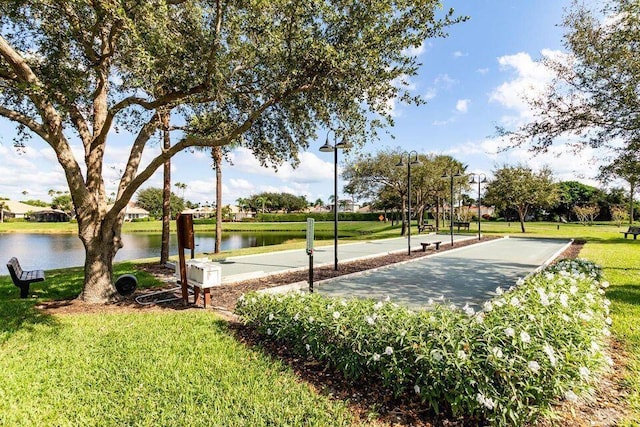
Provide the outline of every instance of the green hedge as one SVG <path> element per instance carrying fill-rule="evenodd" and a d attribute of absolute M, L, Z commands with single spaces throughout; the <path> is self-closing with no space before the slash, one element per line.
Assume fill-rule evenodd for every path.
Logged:
<path fill-rule="evenodd" d="M 600 283 L 600 269 L 587 261 L 564 260 L 553 267 L 532 276 L 505 292 L 498 288 L 495 297 L 484 304 L 483 310 L 477 313 L 467 306 L 460 308 L 436 304 L 423 311 L 415 312 L 386 301 L 326 298 L 318 294 L 294 293 L 278 295 L 252 293 L 240 299 L 236 312 L 268 340 L 274 340 L 286 345 L 300 356 L 317 360 L 339 370 L 356 384 L 363 379 L 377 379 L 394 395 L 416 395 L 437 413 L 448 413 L 487 421 L 494 425 L 521 425 L 534 420 L 550 408 L 552 402 L 564 398 L 573 400 L 597 380 L 598 373 L 612 362 L 605 349 L 611 320 L 608 316 L 609 302 L 603 295 L 608 283 Z"/>
<path fill-rule="evenodd" d="M 278 213 L 274 214 L 268 213 L 260 213 L 256 215 L 256 220 L 259 222 L 303 222 L 307 220 L 307 218 L 312 218 L 317 221 L 334 221 L 334 214 L 330 212 L 328 213 L 288 213 L 290 214 Z M 379 219 L 380 213 L 363 213 L 343 212 L 339 212 L 338 217 L 339 221 L 378 221 Z"/>

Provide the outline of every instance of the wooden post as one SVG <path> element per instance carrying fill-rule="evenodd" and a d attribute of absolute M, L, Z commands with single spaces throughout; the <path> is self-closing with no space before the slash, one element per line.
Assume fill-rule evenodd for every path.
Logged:
<path fill-rule="evenodd" d="M 191 259 L 194 259 L 195 250 L 193 224 L 193 218 L 191 214 L 178 214 L 176 221 L 178 241 L 179 264 L 182 296 L 185 303 L 188 303 L 188 289 L 186 265 L 184 249 L 191 249 Z"/>

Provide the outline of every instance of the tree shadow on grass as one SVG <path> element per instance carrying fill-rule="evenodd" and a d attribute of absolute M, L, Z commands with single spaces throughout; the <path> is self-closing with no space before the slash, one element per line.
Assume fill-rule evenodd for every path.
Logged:
<path fill-rule="evenodd" d="M 0 346 L 7 341 L 17 332 L 21 330 L 32 330 L 37 325 L 44 325 L 52 327 L 59 327 L 59 324 L 54 317 L 39 310 L 35 306 L 35 300 L 8 299 L 10 300 L 0 300 Z"/>
<path fill-rule="evenodd" d="M 627 283 L 627 284 L 618 285 L 608 288 L 606 294 L 607 298 L 613 301 L 631 305 L 640 305 L 640 285 Z"/>

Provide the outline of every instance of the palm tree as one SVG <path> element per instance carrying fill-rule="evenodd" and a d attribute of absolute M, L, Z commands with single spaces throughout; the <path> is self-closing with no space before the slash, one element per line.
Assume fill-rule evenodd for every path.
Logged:
<path fill-rule="evenodd" d="M 187 185 L 187 184 L 180 182 L 176 182 L 174 185 L 177 189 L 181 191 L 181 196 L 184 200 L 184 193 L 188 186 Z"/>
<path fill-rule="evenodd" d="M 167 263 L 169 259 L 170 229 L 171 209 L 170 210 L 171 187 L 171 176 L 170 172 L 171 168 L 171 162 L 170 157 L 165 160 L 163 167 L 163 204 L 162 229 L 160 264 L 162 265 Z M 171 146 L 170 133 L 169 129 L 170 119 L 170 109 L 160 112 L 162 125 L 163 147 L 167 151 Z"/>
<path fill-rule="evenodd" d="M 7 205 L 5 202 L 5 201 L 0 200 L 0 223 L 3 223 L 4 221 L 4 212 L 5 210 L 9 210 Z"/>
<path fill-rule="evenodd" d="M 256 203 L 262 205 L 262 213 L 266 212 L 265 211 L 265 205 L 271 205 L 271 201 L 266 197 L 265 196 L 261 196 L 256 198 Z"/>
<path fill-rule="evenodd" d="M 214 253 L 219 253 L 221 249 L 222 221 L 222 168 L 223 152 L 222 147 L 216 146 L 211 148 L 211 154 L 213 162 L 213 167 L 216 173 L 216 216 L 215 239 Z"/>

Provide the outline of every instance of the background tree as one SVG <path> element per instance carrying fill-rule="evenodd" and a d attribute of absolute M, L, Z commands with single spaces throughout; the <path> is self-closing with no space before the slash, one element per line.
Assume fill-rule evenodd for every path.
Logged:
<path fill-rule="evenodd" d="M 533 112 L 533 120 L 514 131 L 499 129 L 499 133 L 508 136 L 514 145 L 527 144 L 532 140 L 535 149 L 547 149 L 560 135 L 578 135 L 580 144 L 601 147 L 616 141 L 625 141 L 616 152 L 617 157 L 640 149 L 640 122 L 637 118 L 640 102 L 640 63 L 637 59 L 637 42 L 640 38 L 640 2 L 624 0 L 611 0 L 606 2 L 601 10 L 590 10 L 581 2 L 574 2 L 562 22 L 565 28 L 564 45 L 570 55 L 543 59 L 543 63 L 554 72 L 555 78 L 542 95 L 528 100 Z"/>
<path fill-rule="evenodd" d="M 609 164 L 601 168 L 598 179 L 603 182 L 607 182 L 612 179 L 619 178 L 627 182 L 629 186 L 629 223 L 632 224 L 634 216 L 634 195 L 640 182 L 640 163 L 639 152 L 626 152 Z"/>
<path fill-rule="evenodd" d="M 521 226 L 521 231 L 525 233 L 525 222 L 527 215 L 532 208 L 546 208 L 552 206 L 557 200 L 557 188 L 553 183 L 551 170 L 545 167 L 537 173 L 522 165 L 516 166 L 504 166 L 493 172 L 494 178 L 487 186 L 484 199 L 486 203 L 503 209 L 512 208 L 517 211 Z"/>
<path fill-rule="evenodd" d="M 604 196 L 603 191 L 595 187 L 591 186 L 575 181 L 564 181 L 556 184 L 558 197 L 557 203 L 549 211 L 552 216 L 557 216 L 571 222 L 574 212 L 573 207 L 596 203 L 602 200 Z"/>
<path fill-rule="evenodd" d="M 595 218 L 600 211 L 600 207 L 594 204 L 590 205 L 578 206 L 579 205 L 574 206 L 572 210 L 574 212 L 581 224 L 586 225 L 592 225 Z"/>
<path fill-rule="evenodd" d="M 629 215 L 628 211 L 623 207 L 621 206 L 612 206 L 611 209 L 611 219 L 615 222 L 618 227 L 620 227 L 622 223 L 628 219 Z"/>
<path fill-rule="evenodd" d="M 137 205 L 142 208 L 148 211 L 153 218 L 161 218 L 163 214 L 163 188 L 150 187 L 139 191 L 137 197 Z M 173 212 L 173 219 L 180 212 L 184 210 L 184 200 L 173 193 L 171 193 L 170 201 L 171 205 L 171 212 Z"/>
<path fill-rule="evenodd" d="M 5 201 L 4 200 L 0 200 L 0 223 L 3 223 L 4 221 L 4 216 L 5 210 L 8 211 L 9 211 L 8 207 Z"/>
<path fill-rule="evenodd" d="M 391 99 L 420 102 L 410 94 L 405 76 L 414 76 L 420 64 L 406 52 L 421 45 L 426 38 L 444 36 L 445 27 L 462 19 L 454 19 L 452 10 L 443 14 L 436 0 L 395 1 L 377 0 L 328 6 L 323 0 L 224 3 L 220 1 L 123 0 L 118 2 L 29 2 L 10 0 L 0 2 L 0 115 L 14 123 L 22 136 L 38 136 L 52 148 L 65 175 L 78 219 L 78 234 L 85 248 L 84 283 L 80 298 L 89 302 L 104 302 L 117 298 L 111 275 L 113 258 L 122 245 L 121 230 L 126 206 L 140 188 L 168 158 L 193 146 L 226 146 L 242 136 L 242 145 L 250 149 L 262 163 L 298 162 L 298 151 L 306 149 L 319 127 L 344 129 L 354 144 L 376 138 L 378 128 L 392 122 L 387 106 Z M 133 134 L 128 157 L 119 180 L 114 205 L 108 209 L 103 173 L 105 148 L 117 123 Z M 162 126 L 159 111 L 169 108 L 189 118 L 206 112 L 206 126 L 195 126 L 190 120 L 185 138 L 179 139 L 168 149 L 158 150 L 145 166 L 141 166 L 142 155 L 155 132 Z M 72 139 L 77 139 L 84 151 L 79 158 L 74 157 Z M 27 140 L 19 137 L 16 143 L 23 146 Z"/>
<path fill-rule="evenodd" d="M 73 216 L 74 207 L 72 201 L 71 197 L 68 193 L 66 194 L 58 195 L 52 199 L 51 206 L 53 209 L 57 209 L 61 210 L 70 215 Z"/>

